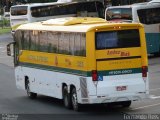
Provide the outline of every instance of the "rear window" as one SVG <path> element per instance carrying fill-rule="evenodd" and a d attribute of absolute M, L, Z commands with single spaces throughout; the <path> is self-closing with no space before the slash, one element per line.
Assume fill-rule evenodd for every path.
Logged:
<path fill-rule="evenodd" d="M 11 15 L 13 16 L 22 15 L 26 15 L 27 13 L 27 6 L 19 6 L 17 7 L 12 7 L 11 10 Z"/>
<path fill-rule="evenodd" d="M 103 49 L 118 48 L 122 48 L 135 47 L 139 47 L 140 45 L 140 39 L 139 30 L 137 29 L 132 29 L 134 30 L 129 30 L 113 31 L 97 32 L 96 33 L 96 49 L 99 50 Z"/>
<path fill-rule="evenodd" d="M 108 9 L 106 13 L 106 20 L 123 19 L 128 20 L 132 20 L 132 9 L 130 8 L 110 8 L 112 9 Z"/>

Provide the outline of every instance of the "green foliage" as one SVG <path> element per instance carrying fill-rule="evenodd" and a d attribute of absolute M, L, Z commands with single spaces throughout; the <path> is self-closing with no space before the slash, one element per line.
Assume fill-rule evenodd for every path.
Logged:
<path fill-rule="evenodd" d="M 0 7 L 0 15 L 3 15 L 3 8 Z"/>
<path fill-rule="evenodd" d="M 3 34 L 8 33 L 12 30 L 9 28 L 1 28 L 0 26 L 0 34 Z"/>
<path fill-rule="evenodd" d="M 9 26 L 10 24 L 10 20 L 8 20 L 4 18 L 3 22 L 4 26 Z"/>
<path fill-rule="evenodd" d="M 0 21 L 0 26 L 1 28 L 10 27 L 10 21 L 4 18 L 3 17 Z"/>

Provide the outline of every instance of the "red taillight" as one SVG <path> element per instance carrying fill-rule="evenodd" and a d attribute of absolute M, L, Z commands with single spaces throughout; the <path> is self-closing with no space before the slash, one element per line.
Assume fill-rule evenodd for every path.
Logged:
<path fill-rule="evenodd" d="M 92 79 L 93 81 L 97 81 L 98 79 L 97 71 L 95 70 L 93 70 L 92 73 Z"/>
<path fill-rule="evenodd" d="M 147 67 L 148 66 L 142 66 L 142 77 L 147 77 L 147 69 L 148 71 Z"/>

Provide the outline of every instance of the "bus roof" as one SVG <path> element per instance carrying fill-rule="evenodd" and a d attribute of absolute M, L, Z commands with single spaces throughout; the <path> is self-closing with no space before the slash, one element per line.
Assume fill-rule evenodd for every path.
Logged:
<path fill-rule="evenodd" d="M 68 4 L 81 3 L 95 2 L 101 2 L 99 1 L 96 0 L 92 1 L 79 1 L 65 2 L 56 2 L 42 3 L 36 3 L 24 4 L 11 6 L 11 8 L 14 7 L 25 6 L 32 7 L 41 6 L 54 5 L 62 5 L 66 4 L 64 5 Z"/>
<path fill-rule="evenodd" d="M 53 19 L 45 21 L 39 22 L 30 23 L 22 25 L 16 29 L 19 30 L 41 30 L 54 31 L 58 31 L 75 32 L 87 32 L 91 30 L 96 29 L 105 28 L 106 26 L 115 28 L 115 25 L 122 26 L 133 26 L 142 27 L 142 25 L 138 23 L 129 23 L 123 22 L 125 23 L 119 22 L 120 23 L 116 22 L 117 23 L 111 22 L 107 22 L 106 20 L 99 18 L 83 17 L 85 18 L 77 17 L 71 17 L 67 18 L 63 18 Z"/>
<path fill-rule="evenodd" d="M 48 3 L 37 3 L 25 4 L 10 6 L 13 7 L 26 6 L 32 7 L 41 6 L 50 5 L 54 5 L 63 4 L 61 3 L 55 2 L 52 2 Z"/>
<path fill-rule="evenodd" d="M 159 4 L 155 4 L 151 2 L 145 2 L 141 3 L 136 3 L 129 5 L 116 6 L 112 6 L 105 9 L 119 8 L 134 8 L 132 7 L 137 8 L 146 8 L 147 7 L 148 8 L 159 7 Z"/>
<path fill-rule="evenodd" d="M 94 23 L 100 23 L 105 22 L 107 21 L 101 18 L 86 17 L 85 18 L 83 17 L 66 17 L 68 18 L 63 18 L 51 19 L 43 22 L 42 24 L 45 25 L 58 25 L 65 26 L 78 24 L 82 24 L 87 23 L 85 24 L 89 23 L 87 24 L 91 23 L 89 24 Z"/>
<path fill-rule="evenodd" d="M 152 0 L 148 3 L 160 3 L 160 0 Z"/>

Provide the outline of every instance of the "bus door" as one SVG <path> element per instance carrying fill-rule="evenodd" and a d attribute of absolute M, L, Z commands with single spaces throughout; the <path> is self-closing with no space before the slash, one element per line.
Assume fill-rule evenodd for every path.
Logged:
<path fill-rule="evenodd" d="M 95 40 L 96 46 L 96 56 L 98 80 L 97 89 L 97 95 L 113 95 L 115 96 L 120 95 L 125 93 L 126 95 L 130 93 L 140 92 L 144 92 L 146 90 L 145 86 L 146 88 L 145 82 L 143 78 L 146 77 L 147 73 L 147 67 L 143 66 L 142 53 L 140 41 L 140 37 L 139 30 L 137 29 L 128 29 L 130 30 L 105 31 L 97 32 L 95 36 L 96 36 Z"/>

